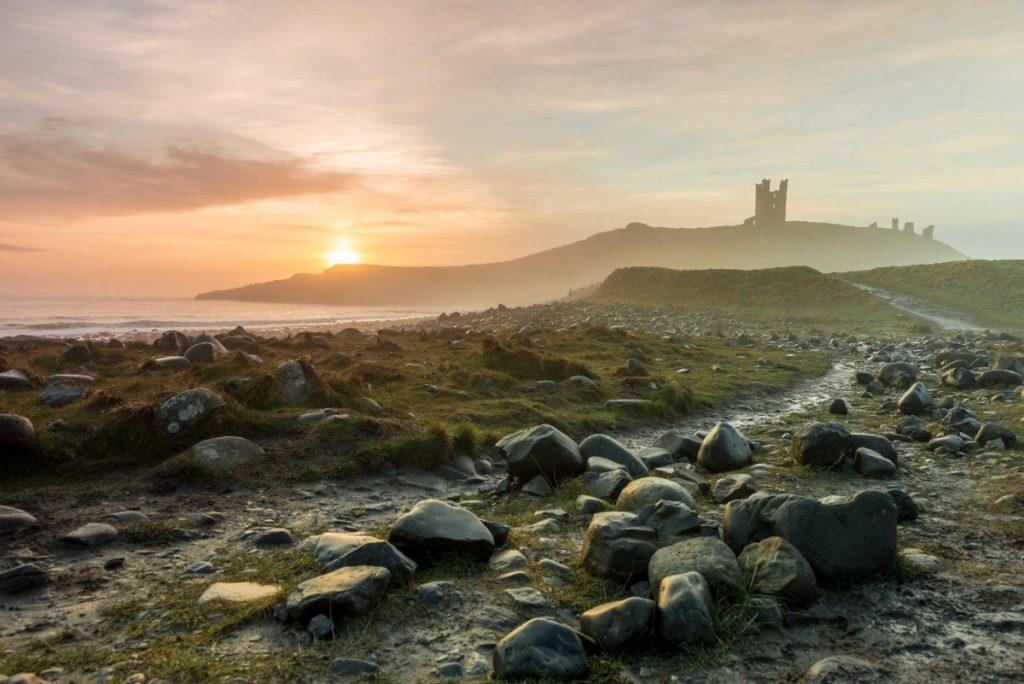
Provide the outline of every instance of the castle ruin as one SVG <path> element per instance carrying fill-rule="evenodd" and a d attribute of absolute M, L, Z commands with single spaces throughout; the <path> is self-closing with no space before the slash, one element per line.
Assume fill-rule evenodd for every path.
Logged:
<path fill-rule="evenodd" d="M 788 179 L 780 180 L 778 191 L 771 191 L 771 179 L 763 179 L 761 183 L 755 185 L 755 214 L 744 222 L 747 226 L 761 227 L 786 223 L 786 207 Z"/>

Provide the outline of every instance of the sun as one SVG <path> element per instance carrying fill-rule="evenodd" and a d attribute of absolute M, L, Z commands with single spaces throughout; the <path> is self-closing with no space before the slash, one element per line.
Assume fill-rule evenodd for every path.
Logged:
<path fill-rule="evenodd" d="M 333 251 L 329 252 L 325 257 L 328 267 L 332 267 L 338 265 L 348 265 L 360 263 L 361 257 L 359 253 L 353 249 L 349 240 L 344 238 L 338 240 Z"/>

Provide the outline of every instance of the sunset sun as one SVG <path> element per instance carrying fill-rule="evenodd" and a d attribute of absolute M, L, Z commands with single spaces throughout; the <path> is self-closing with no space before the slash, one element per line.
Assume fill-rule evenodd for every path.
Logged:
<path fill-rule="evenodd" d="M 350 243 L 347 239 L 340 239 L 336 244 L 334 249 L 325 256 L 328 267 L 340 265 L 348 265 L 360 263 L 361 257 L 359 253 L 353 249 Z"/>

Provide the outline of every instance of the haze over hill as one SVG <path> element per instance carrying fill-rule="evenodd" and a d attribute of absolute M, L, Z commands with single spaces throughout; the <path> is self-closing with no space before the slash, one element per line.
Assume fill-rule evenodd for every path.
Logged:
<path fill-rule="evenodd" d="M 965 255 L 940 241 L 894 230 L 797 221 L 792 221 L 759 228 L 740 225 L 692 229 L 652 227 L 635 222 L 623 229 L 599 233 L 581 241 L 509 261 L 461 266 L 427 267 L 398 267 L 367 265 L 334 266 L 320 274 L 297 274 L 291 278 L 199 294 L 196 298 L 347 305 L 407 305 L 461 307 L 481 307 L 535 303 L 565 296 L 569 290 L 601 281 L 616 269 L 631 266 L 654 266 L 678 269 L 750 269 L 789 266 L 808 266 L 823 271 L 841 271 L 966 259 Z"/>

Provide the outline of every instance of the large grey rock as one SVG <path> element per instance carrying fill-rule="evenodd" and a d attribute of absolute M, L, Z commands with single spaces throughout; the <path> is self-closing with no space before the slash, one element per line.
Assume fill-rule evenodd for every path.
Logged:
<path fill-rule="evenodd" d="M 729 423 L 720 422 L 716 424 L 704 439 L 698 453 L 697 462 L 707 469 L 713 472 L 722 472 L 742 468 L 750 464 L 752 457 L 752 449 L 750 441 Z"/>
<path fill-rule="evenodd" d="M 919 371 L 916 365 L 908 362 L 893 362 L 885 364 L 879 371 L 877 378 L 890 387 L 895 387 L 904 388 L 908 387 L 916 381 Z"/>
<path fill-rule="evenodd" d="M 180 393 L 170 398 L 161 405 L 154 418 L 154 426 L 162 432 L 173 435 L 184 433 L 205 420 L 217 409 L 224 406 L 224 401 L 216 394 L 205 388 L 194 388 Z"/>
<path fill-rule="evenodd" d="M 205 364 L 214 363 L 223 358 L 224 353 L 222 353 L 217 345 L 211 342 L 201 342 L 194 344 L 184 351 L 182 356 L 188 360 L 191 364 Z"/>
<path fill-rule="evenodd" d="M 580 480 L 592 496 L 613 501 L 617 499 L 623 490 L 633 481 L 625 470 L 616 469 L 600 473 L 586 472 L 580 476 Z"/>
<path fill-rule="evenodd" d="M 918 382 L 911 386 L 900 398 L 898 402 L 898 407 L 901 413 L 908 415 L 919 415 L 931 412 L 935 407 L 934 400 L 923 383 Z"/>
<path fill-rule="evenodd" d="M 493 655 L 494 677 L 501 679 L 538 679 L 561 680 L 585 678 L 590 672 L 583 644 L 576 632 L 569 627 L 548 618 L 534 618 L 516 628 L 498 642 Z"/>
<path fill-rule="evenodd" d="M 192 362 L 188 359 L 182 356 L 161 356 L 153 359 L 153 363 L 158 367 L 173 370 L 189 370 L 192 366 Z"/>
<path fill-rule="evenodd" d="M 330 561 L 324 568 L 324 572 L 331 572 L 341 568 L 359 566 L 381 567 L 390 571 L 391 583 L 395 585 L 402 585 L 410 582 L 417 568 L 416 563 L 388 542 L 375 539 L 360 545 L 354 549 Z"/>
<path fill-rule="evenodd" d="M 383 596 L 391 580 L 390 573 L 387 569 L 380 567 L 357 566 L 342 568 L 300 583 L 287 596 L 285 608 L 290 618 L 304 625 L 317 614 L 324 614 L 335 620 L 346 616 L 361 615 L 370 611 Z"/>
<path fill-rule="evenodd" d="M 981 373 L 977 379 L 978 384 L 987 388 L 995 388 L 1011 386 L 1018 386 L 1024 383 L 1024 377 L 1019 373 L 1009 370 L 995 369 L 991 369 Z"/>
<path fill-rule="evenodd" d="M 1017 436 L 1012 430 L 996 423 L 986 423 L 981 426 L 975 437 L 975 441 L 984 446 L 990 442 L 996 440 L 1002 440 L 1005 446 L 1012 448 L 1017 444 Z"/>
<path fill-rule="evenodd" d="M 280 385 L 282 398 L 288 405 L 299 406 L 305 402 L 309 386 L 303 367 L 297 360 L 287 360 L 277 366 L 277 378 Z"/>
<path fill-rule="evenodd" d="M 60 383 L 54 383 L 49 385 L 41 391 L 39 398 L 41 402 L 52 408 L 59 408 L 70 404 L 81 399 L 87 395 L 89 390 L 85 387 Z"/>
<path fill-rule="evenodd" d="M 743 576 L 734 553 L 719 537 L 699 536 L 661 548 L 652 556 L 648 568 L 648 579 L 653 590 L 657 592 L 661 582 L 667 577 L 692 572 L 699 572 L 716 595 L 720 595 L 739 588 L 743 582 Z"/>
<path fill-rule="evenodd" d="M 792 459 L 796 464 L 824 468 L 830 468 L 837 462 L 849 455 L 852 449 L 853 441 L 850 432 L 840 425 L 833 423 L 812 423 L 793 436 L 792 443 Z"/>
<path fill-rule="evenodd" d="M 13 507 L 0 505 L 0 535 L 10 534 L 19 530 L 36 525 L 37 521 L 35 517 L 23 510 Z"/>
<path fill-rule="evenodd" d="M 545 424 L 536 427 L 513 433 L 502 438 L 496 445 L 507 459 L 508 473 L 521 482 L 527 482 L 540 473 L 550 482 L 556 484 L 562 480 L 574 477 L 582 473 L 586 462 L 573 440 L 552 426 Z"/>
<path fill-rule="evenodd" d="M 748 545 L 739 556 L 738 561 L 739 567 L 750 576 L 752 588 L 758 592 L 778 596 L 793 606 L 802 606 L 812 602 L 817 590 L 817 585 L 813 570 L 797 549 L 781 537 L 770 537 L 755 544 Z"/>
<path fill-rule="evenodd" d="M 265 456 L 265 451 L 258 445 L 245 438 L 234 436 L 223 436 L 204 440 L 192 446 L 189 451 L 195 462 L 215 470 L 228 471 L 241 466 L 247 465 Z"/>
<path fill-rule="evenodd" d="M 655 612 L 655 602 L 649 599 L 637 597 L 633 597 L 622 600 L 603 604 L 586 611 L 580 615 L 580 628 L 583 633 L 593 639 L 604 652 L 620 652 L 639 642 L 651 629 Z"/>
<path fill-rule="evenodd" d="M 691 462 L 695 462 L 697 458 L 702 441 L 685 434 L 679 430 L 669 430 L 661 435 L 653 444 L 654 447 L 662 448 L 669 452 L 675 461 L 685 460 Z"/>
<path fill-rule="evenodd" d="M 699 645 L 712 646 L 716 641 L 713 617 L 713 605 L 710 588 L 698 571 L 666 577 L 661 583 L 657 595 L 657 611 L 656 622 L 659 635 L 668 642 L 677 645 Z"/>
<path fill-rule="evenodd" d="M 875 451 L 866 447 L 859 447 L 854 454 L 854 469 L 860 474 L 866 477 L 877 477 L 882 478 L 895 476 L 897 469 L 896 464 Z"/>
<path fill-rule="evenodd" d="M 37 565 L 31 564 L 21 564 L 9 569 L 0 571 L 0 594 L 10 594 L 44 586 L 49 580 L 47 572 Z"/>
<path fill-rule="evenodd" d="M 689 491 L 682 485 L 674 481 L 658 477 L 646 477 L 629 483 L 619 494 L 616 504 L 619 510 L 636 511 L 642 508 L 656 503 L 660 500 L 671 501 L 680 501 L 695 509 L 696 505 Z"/>
<path fill-rule="evenodd" d="M 177 331 L 165 331 L 158 339 L 153 342 L 153 348 L 160 351 L 171 352 L 175 354 L 180 354 L 189 346 L 188 339 L 184 334 Z"/>
<path fill-rule="evenodd" d="M 441 500 L 428 499 L 419 502 L 408 512 L 399 517 L 390 530 L 388 541 L 405 554 L 417 562 L 434 560 L 450 553 L 468 554 L 481 560 L 488 559 L 495 547 L 495 537 L 485 524 L 470 511 Z"/>
<path fill-rule="evenodd" d="M 629 582 L 646 576 L 650 559 L 659 548 L 678 542 L 700 533 L 702 521 L 693 508 L 681 502 L 659 500 L 656 504 L 645 507 L 638 512 L 614 511 L 595 513 L 584 536 L 581 555 L 583 568 L 593 576 Z"/>
<path fill-rule="evenodd" d="M 4 464 L 5 457 L 25 454 L 33 450 L 36 444 L 36 438 L 33 424 L 28 418 L 14 414 L 0 414 L 0 464 Z"/>
<path fill-rule="evenodd" d="M 855 452 L 858 448 L 865 447 L 874 451 L 885 457 L 898 467 L 899 464 L 899 456 L 895 444 L 884 436 L 862 433 L 851 433 L 851 450 Z"/>
<path fill-rule="evenodd" d="M 888 570 L 895 562 L 897 510 L 889 493 L 876 491 L 862 491 L 848 497 L 829 497 L 821 501 L 797 495 L 759 495 L 726 505 L 723 531 L 725 542 L 738 554 L 749 544 L 774 536 L 781 536 L 789 542 L 804 556 L 819 578 L 831 580 L 852 580 L 863 579 Z"/>
<path fill-rule="evenodd" d="M 376 537 L 361 533 L 337 532 L 325 532 L 316 537 L 316 542 L 314 548 L 314 559 L 319 563 L 324 565 L 353 551 L 364 544 L 379 541 Z"/>
<path fill-rule="evenodd" d="M 977 384 L 977 380 L 971 371 L 966 368 L 958 367 L 945 372 L 941 377 L 942 384 L 949 387 L 962 390 L 968 390 L 973 388 Z"/>
<path fill-rule="evenodd" d="M 113 540 L 118 534 L 117 529 L 111 525 L 104 523 L 86 523 L 63 537 L 63 541 L 81 546 L 92 547 L 100 546 Z"/>
<path fill-rule="evenodd" d="M 602 434 L 596 434 L 588 437 L 579 444 L 579 451 L 586 458 L 595 457 L 604 458 L 619 464 L 625 468 L 631 477 L 635 479 L 647 476 L 649 471 L 643 461 L 624 446 L 609 436 Z"/>
<path fill-rule="evenodd" d="M 27 374 L 20 370 L 16 369 L 12 369 L 0 374 L 0 390 L 12 390 L 25 389 L 31 387 L 31 380 Z"/>

